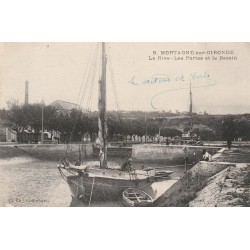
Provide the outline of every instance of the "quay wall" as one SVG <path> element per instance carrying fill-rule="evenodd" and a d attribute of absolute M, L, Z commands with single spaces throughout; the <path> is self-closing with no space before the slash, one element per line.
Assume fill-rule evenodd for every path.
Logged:
<path fill-rule="evenodd" d="M 67 156 L 70 161 L 75 161 L 78 159 L 80 154 L 82 160 L 89 159 L 98 159 L 99 155 L 99 149 L 92 147 L 92 144 L 68 144 L 70 145 L 62 144 L 39 144 L 35 145 L 21 145 L 15 146 L 31 156 L 42 160 L 59 161 L 65 155 L 67 149 Z M 119 147 L 109 147 L 108 150 L 108 157 L 122 157 L 126 158 L 131 157 L 132 148 L 125 147 L 127 148 Z"/>
<path fill-rule="evenodd" d="M 169 164 L 173 163 L 180 164 L 184 164 L 184 160 L 185 156 L 188 157 L 188 161 L 194 163 L 198 162 L 201 158 L 203 149 L 206 148 L 210 154 L 214 155 L 213 154 L 220 149 L 216 147 L 191 146 L 177 145 L 162 145 L 142 144 L 137 145 L 133 145 L 132 147 L 108 147 L 108 157 L 121 157 L 123 158 L 132 157 L 134 162 L 151 163 L 164 163 Z M 42 160 L 46 160 L 59 161 L 65 154 L 68 145 L 68 155 L 69 159 L 73 161 L 78 159 L 80 151 L 81 159 L 97 159 L 99 154 L 99 149 L 93 149 L 92 144 L 71 144 L 67 145 L 63 144 L 16 144 L 9 146 L 0 146 L 2 149 L 2 154 L 0 148 L 0 158 L 6 157 L 14 155 L 22 155 L 22 153 Z"/>
<path fill-rule="evenodd" d="M 206 180 L 210 177 L 231 166 L 234 167 L 237 163 L 217 162 L 209 162 L 201 161 L 188 171 L 172 186 L 158 199 L 153 203 L 157 206 L 187 206 L 189 201 L 195 198 L 197 192 L 201 190 L 206 184 Z"/>
<path fill-rule="evenodd" d="M 250 191 L 250 165 L 247 163 L 236 163 L 236 167 L 229 167 L 208 179 L 208 184 L 202 190 L 198 192 L 194 200 L 189 202 L 189 206 L 194 207 L 199 207 L 203 206 L 210 207 L 233 207 L 237 206 L 244 207 L 250 207 L 250 201 L 249 197 Z"/>
<path fill-rule="evenodd" d="M 220 145 L 227 146 L 227 141 L 203 141 L 205 145 Z M 235 146 L 250 146 L 250 141 L 232 141 L 232 147 Z"/>
<path fill-rule="evenodd" d="M 197 162 L 201 160 L 202 154 L 203 149 L 207 149 L 207 150 L 212 156 L 221 148 L 217 147 L 199 146 L 183 145 L 162 145 L 144 144 L 139 145 L 133 145 L 132 150 L 132 157 L 134 161 L 139 162 L 145 163 L 149 162 L 158 163 L 165 163 L 184 164 L 185 157 L 188 157 L 188 161 L 193 162 Z"/>
<path fill-rule="evenodd" d="M 0 160 L 3 159 L 8 159 L 22 157 L 27 157 L 28 155 L 28 154 L 17 148 L 11 146 L 5 145 L 6 146 L 0 145 Z"/>
<path fill-rule="evenodd" d="M 62 144 L 39 144 L 35 145 L 18 145 L 14 147 L 16 147 L 32 157 L 34 157 L 43 160 L 55 161 L 59 161 L 66 153 L 67 150 L 68 154 L 68 159 L 71 161 L 76 161 L 79 157 L 79 152 L 80 154 L 82 159 L 88 159 L 92 157 L 92 145 L 90 144 L 68 144 L 70 145 Z"/>
<path fill-rule="evenodd" d="M 130 158 L 132 154 L 132 147 L 124 147 L 118 146 L 120 147 L 108 147 L 108 153 L 107 151 L 108 157 L 121 157 L 127 159 L 125 158 Z M 97 148 L 93 148 L 93 156 L 94 158 L 98 158 L 99 154 L 99 149 Z"/>

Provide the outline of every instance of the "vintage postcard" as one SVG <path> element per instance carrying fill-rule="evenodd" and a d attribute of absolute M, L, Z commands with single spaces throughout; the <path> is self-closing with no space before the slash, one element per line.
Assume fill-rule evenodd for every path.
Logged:
<path fill-rule="evenodd" d="M 250 43 L 101 43 L 0 43 L 0 207 L 7 207 L 108 207 L 221 207 L 250 206 L 250 107 L 249 99 L 250 84 Z"/>

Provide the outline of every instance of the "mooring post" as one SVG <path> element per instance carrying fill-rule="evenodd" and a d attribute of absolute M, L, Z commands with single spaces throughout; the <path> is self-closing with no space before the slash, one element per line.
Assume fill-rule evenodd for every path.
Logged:
<path fill-rule="evenodd" d="M 186 158 L 187 158 L 186 156 L 184 161 L 185 165 L 185 174 L 187 171 L 187 163 Z"/>
<path fill-rule="evenodd" d="M 184 157 L 185 169 L 185 174 L 187 171 L 187 158 L 188 160 L 187 153 L 187 149 L 188 148 L 184 147 L 185 159 Z"/>

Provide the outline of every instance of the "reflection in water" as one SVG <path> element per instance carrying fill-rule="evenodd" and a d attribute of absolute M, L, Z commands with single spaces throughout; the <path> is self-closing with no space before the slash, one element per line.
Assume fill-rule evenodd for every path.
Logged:
<path fill-rule="evenodd" d="M 0 160 L 0 206 L 29 207 L 57 207 L 74 206 L 78 207 L 89 205 L 72 199 L 68 185 L 61 177 L 57 168 L 57 162 L 43 161 L 31 158 L 19 157 L 21 158 L 13 158 L 10 160 Z M 184 168 L 182 167 L 166 167 L 165 165 L 153 164 L 149 164 L 148 167 L 152 167 L 163 168 L 174 171 L 172 178 L 175 179 L 179 178 L 183 174 Z M 110 207 L 118 206 L 122 206 L 122 202 L 100 202 L 92 203 L 91 206 L 112 206 Z M 141 164 L 134 164 L 135 167 L 139 167 Z"/>

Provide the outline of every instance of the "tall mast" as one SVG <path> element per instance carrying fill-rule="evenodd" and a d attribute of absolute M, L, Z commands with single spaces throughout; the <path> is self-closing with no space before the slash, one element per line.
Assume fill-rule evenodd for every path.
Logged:
<path fill-rule="evenodd" d="M 106 107 L 106 70 L 107 60 L 105 50 L 105 43 L 102 43 L 102 67 L 101 80 L 99 80 L 99 106 L 98 104 L 99 110 L 99 117 L 98 121 L 99 133 L 98 131 L 99 138 L 101 142 L 100 155 L 100 167 L 102 168 L 106 168 L 107 166 L 107 128 Z"/>
<path fill-rule="evenodd" d="M 193 127 L 192 112 L 192 89 L 191 80 L 190 82 L 190 105 L 189 109 L 190 121 L 190 132 L 192 138 L 193 132 Z"/>

